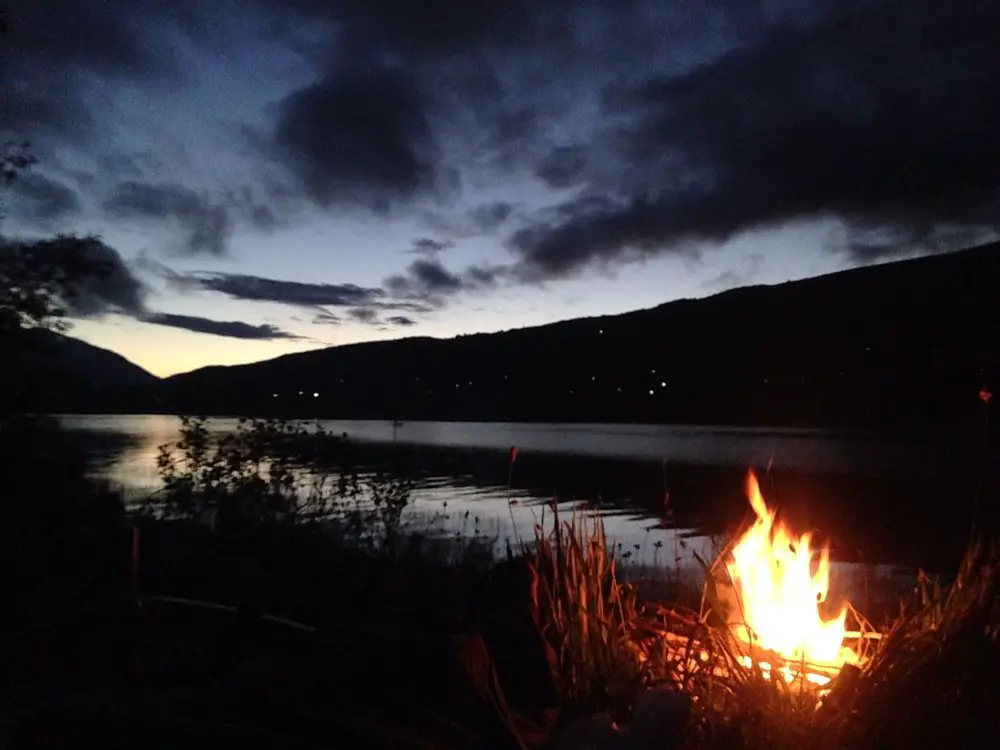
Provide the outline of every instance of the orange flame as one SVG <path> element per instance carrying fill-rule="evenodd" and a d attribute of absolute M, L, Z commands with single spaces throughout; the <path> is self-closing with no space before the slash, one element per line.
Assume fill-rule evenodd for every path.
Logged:
<path fill-rule="evenodd" d="M 795 538 L 783 524 L 775 524 L 775 512 L 768 508 L 761 494 L 755 474 L 751 471 L 747 476 L 746 489 L 749 501 L 757 517 L 755 523 L 737 542 L 727 567 L 739 601 L 739 621 L 733 625 L 734 634 L 743 641 L 776 653 L 789 662 L 802 662 L 837 669 L 848 663 L 857 663 L 856 653 L 843 645 L 847 610 L 846 604 L 833 619 L 823 619 L 818 605 L 827 600 L 830 568 L 828 547 L 820 550 L 814 567 L 817 552 L 811 546 L 811 535 L 807 533 Z"/>

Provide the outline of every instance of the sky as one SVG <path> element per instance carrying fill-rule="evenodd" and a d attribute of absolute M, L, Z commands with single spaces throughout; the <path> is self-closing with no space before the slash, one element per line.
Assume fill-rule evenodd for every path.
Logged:
<path fill-rule="evenodd" d="M 72 305 L 73 335 L 119 353 L 161 377 L 209 365 L 250 362 L 312 348 L 408 336 L 450 337 L 632 310 L 749 284 L 777 283 L 859 265 L 970 246 L 997 236 L 1000 177 L 1000 5 L 992 0 L 833 1 L 465 0 L 6 0 L 6 33 L 0 37 L 0 139 L 9 154 L 27 140 L 36 163 L 3 188 L 3 237 L 32 240 L 72 233 L 88 240 L 80 246 L 111 269 Z"/>

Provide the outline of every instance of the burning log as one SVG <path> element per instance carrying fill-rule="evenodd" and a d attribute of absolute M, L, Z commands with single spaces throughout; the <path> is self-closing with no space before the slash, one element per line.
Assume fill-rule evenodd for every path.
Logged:
<path fill-rule="evenodd" d="M 819 705 L 845 667 L 863 667 L 882 636 L 847 602 L 832 616 L 824 617 L 821 607 L 829 596 L 829 549 L 814 550 L 809 534 L 797 536 L 775 520 L 775 513 L 764 502 L 754 473 L 748 473 L 747 494 L 757 520 L 727 548 L 712 565 L 705 564 L 705 593 L 700 613 L 673 608 L 647 607 L 640 626 L 648 645 L 658 639 L 656 659 L 664 666 L 661 678 L 681 689 L 689 689 L 693 681 L 709 678 L 721 685 L 740 685 L 755 679 L 776 684 L 814 698 L 813 705 Z M 849 618 L 857 627 L 847 630 Z"/>
<path fill-rule="evenodd" d="M 873 748 L 929 746 L 972 746 L 974 737 L 993 728 L 1000 693 L 994 676 L 1000 671 L 1000 549 L 972 548 L 953 587 L 924 591 L 922 610 L 901 618 L 887 633 L 878 632 L 848 603 L 829 608 L 829 551 L 781 525 L 762 497 L 752 473 L 746 487 L 756 519 L 713 564 L 706 563 L 703 602 L 697 610 L 649 603 L 640 605 L 631 586 L 616 579 L 613 548 L 607 544 L 599 517 L 594 519 L 592 533 L 577 517 L 538 542 L 537 555 L 545 636 L 561 656 L 557 669 L 561 703 L 569 715 L 589 715 L 606 710 L 617 723 L 627 724 L 643 691 L 659 688 L 688 698 L 692 709 L 683 744 L 689 748 Z"/>
<path fill-rule="evenodd" d="M 796 537 L 774 522 L 751 473 L 747 485 L 757 521 L 712 565 L 706 565 L 705 599 L 699 612 L 650 604 L 641 613 L 634 632 L 643 645 L 643 657 L 658 670 L 658 679 L 691 696 L 695 710 L 692 747 L 858 747 L 968 746 L 963 741 L 992 726 L 998 693 L 995 678 L 1000 660 L 1000 549 L 971 548 L 953 587 L 923 592 L 923 609 L 899 619 L 888 633 L 877 632 L 849 603 L 825 618 L 820 607 L 827 595 L 829 566 L 826 550 L 814 551 L 807 536 Z"/>
<path fill-rule="evenodd" d="M 747 644 L 777 653 L 787 662 L 806 662 L 822 666 L 825 671 L 836 673 L 844 664 L 858 664 L 858 654 L 844 644 L 848 609 L 846 604 L 831 618 L 823 618 L 819 606 L 828 600 L 830 567 L 828 547 L 817 551 L 812 547 L 810 534 L 795 535 L 782 524 L 775 522 L 775 512 L 766 505 L 755 476 L 751 470 L 746 481 L 747 496 L 756 516 L 755 522 L 739 539 L 725 565 L 734 589 L 735 600 L 729 608 L 730 619 L 727 623 L 736 636 Z"/>

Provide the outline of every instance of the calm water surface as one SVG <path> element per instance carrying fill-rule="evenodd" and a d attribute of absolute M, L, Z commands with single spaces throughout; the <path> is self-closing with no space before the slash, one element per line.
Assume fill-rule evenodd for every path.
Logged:
<path fill-rule="evenodd" d="M 386 461 L 390 449 L 403 457 L 416 484 L 412 512 L 450 533 L 530 536 L 547 501 L 586 502 L 604 515 L 607 531 L 635 560 L 651 564 L 681 556 L 689 563 L 692 551 L 712 555 L 713 536 L 729 533 L 748 517 L 741 480 L 750 466 L 758 470 L 768 501 L 777 505 L 798 528 L 814 528 L 831 541 L 834 556 L 843 563 L 867 562 L 946 567 L 960 548 L 979 468 L 979 457 L 955 448 L 839 432 L 675 426 L 576 424 L 502 424 L 427 422 L 401 424 L 368 421 L 321 421 L 328 431 L 348 434 L 358 447 L 360 470 L 373 469 Z M 177 417 L 156 415 L 94 416 L 62 416 L 63 423 L 83 437 L 95 473 L 122 485 L 134 499 L 158 489 L 157 447 L 177 439 L 180 421 Z M 223 433 L 236 427 L 236 419 L 212 419 L 209 429 Z M 517 445 L 518 459 L 509 474 L 509 448 Z"/>

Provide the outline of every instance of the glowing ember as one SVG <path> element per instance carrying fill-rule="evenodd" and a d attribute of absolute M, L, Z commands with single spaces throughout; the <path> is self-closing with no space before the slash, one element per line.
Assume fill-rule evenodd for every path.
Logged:
<path fill-rule="evenodd" d="M 775 514 L 764 502 L 756 477 L 752 471 L 748 474 L 746 486 L 748 498 L 757 516 L 755 523 L 737 542 L 727 565 L 739 602 L 738 620 L 731 627 L 738 638 L 759 648 L 774 652 L 790 663 L 803 662 L 822 667 L 827 671 L 836 671 L 845 664 L 858 662 L 856 653 L 842 644 L 845 637 L 846 605 L 833 619 L 824 620 L 818 606 L 827 599 L 829 580 L 829 559 L 827 547 L 818 552 L 810 547 L 811 535 L 805 534 L 796 539 L 783 524 L 775 524 Z M 767 662 L 757 662 L 762 669 Z"/>

